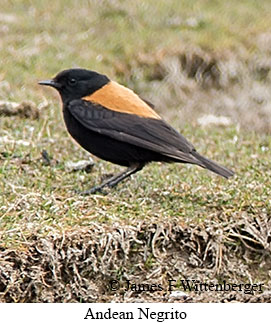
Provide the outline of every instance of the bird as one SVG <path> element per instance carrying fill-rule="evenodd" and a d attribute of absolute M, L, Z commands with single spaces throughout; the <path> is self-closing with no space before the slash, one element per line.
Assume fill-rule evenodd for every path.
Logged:
<path fill-rule="evenodd" d="M 121 166 L 126 166 L 125 170 L 105 180 L 99 185 L 93 187 L 80 193 L 87 195 L 102 191 L 106 187 L 111 188 L 142 169 L 145 165 L 151 162 L 182 163 L 194 164 L 211 171 L 223 177 L 228 178 L 234 175 L 233 171 L 199 154 L 190 142 L 163 119 L 155 110 L 153 105 L 143 99 L 132 90 L 108 78 L 107 76 L 91 70 L 80 68 L 74 68 L 61 71 L 52 79 L 42 81 L 38 84 L 55 88 L 59 92 L 62 102 L 63 115 L 67 130 L 77 143 L 87 151 L 99 158 Z"/>

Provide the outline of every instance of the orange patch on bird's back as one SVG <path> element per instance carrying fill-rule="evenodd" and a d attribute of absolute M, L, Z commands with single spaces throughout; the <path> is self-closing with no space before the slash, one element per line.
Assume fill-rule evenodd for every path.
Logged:
<path fill-rule="evenodd" d="M 83 97 L 82 99 L 98 104 L 106 108 L 119 112 L 133 114 L 142 117 L 160 119 L 162 118 L 146 103 L 137 95 L 131 90 L 111 80 L 110 82 L 92 94 L 88 96 Z"/>

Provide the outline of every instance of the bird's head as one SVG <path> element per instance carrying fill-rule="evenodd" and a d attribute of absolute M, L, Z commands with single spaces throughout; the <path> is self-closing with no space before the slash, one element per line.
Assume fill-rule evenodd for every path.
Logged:
<path fill-rule="evenodd" d="M 78 69 L 68 69 L 61 72 L 57 74 L 54 78 L 50 80 L 40 81 L 39 84 L 53 87 L 60 93 L 63 103 L 73 100 L 78 99 L 91 94 L 105 85 L 110 81 L 107 76 L 98 73 L 90 70 L 82 69 L 76 68 Z"/>

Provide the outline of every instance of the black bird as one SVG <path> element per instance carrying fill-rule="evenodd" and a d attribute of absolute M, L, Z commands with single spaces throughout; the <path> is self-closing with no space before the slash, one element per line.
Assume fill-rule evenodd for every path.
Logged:
<path fill-rule="evenodd" d="M 155 161 L 187 163 L 198 165 L 226 178 L 234 175 L 232 171 L 200 155 L 189 141 L 163 120 L 152 108 L 151 104 L 143 100 L 131 90 L 111 80 L 106 76 L 93 71 L 78 68 L 65 70 L 56 75 L 52 80 L 40 81 L 39 84 L 53 87 L 59 92 L 62 100 L 64 118 L 68 132 L 84 149 L 100 158 L 119 165 L 128 167 L 126 170 L 83 193 L 89 194 L 101 191 L 104 186 L 112 187 L 131 175 L 142 169 L 147 163 Z"/>

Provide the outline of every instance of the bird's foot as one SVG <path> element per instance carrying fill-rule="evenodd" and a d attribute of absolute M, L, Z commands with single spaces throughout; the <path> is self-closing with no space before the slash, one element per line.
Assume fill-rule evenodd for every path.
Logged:
<path fill-rule="evenodd" d="M 103 188 L 99 186 L 95 186 L 91 188 L 91 189 L 83 191 L 81 191 L 77 192 L 81 195 L 85 196 L 95 194 L 99 192 L 100 193 L 104 195 L 105 195 L 108 193 L 106 192 L 102 189 Z"/>

